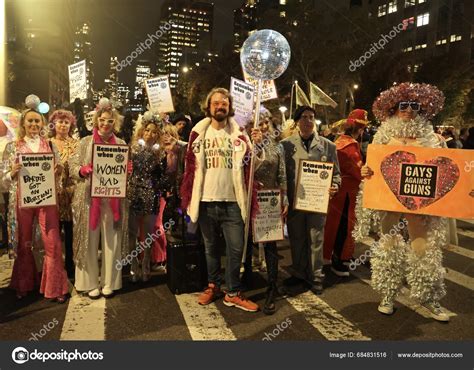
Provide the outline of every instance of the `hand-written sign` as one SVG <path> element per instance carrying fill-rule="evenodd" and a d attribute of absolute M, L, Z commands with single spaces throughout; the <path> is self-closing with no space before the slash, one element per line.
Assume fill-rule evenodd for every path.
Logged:
<path fill-rule="evenodd" d="M 94 144 L 92 161 L 93 169 L 91 187 L 91 197 L 106 198 L 126 198 L 127 176 L 127 169 L 129 152 L 129 148 L 125 145 L 103 144 Z"/>
<path fill-rule="evenodd" d="M 252 115 L 254 104 L 254 88 L 253 86 L 231 76 L 231 83 L 230 92 L 233 98 L 233 105 L 235 112 L 234 118 L 241 127 L 245 127 L 248 122 L 252 120 Z"/>
<path fill-rule="evenodd" d="M 260 93 L 261 95 L 261 102 L 262 102 L 278 98 L 278 96 L 276 86 L 274 80 L 263 80 L 262 83 L 262 88 Z M 243 74 L 245 82 L 253 86 L 254 86 L 255 92 L 255 96 L 256 96 L 258 84 L 258 80 L 253 78 L 250 75 L 246 74 L 243 70 Z"/>
<path fill-rule="evenodd" d="M 255 243 L 262 242 L 276 241 L 284 239 L 283 229 L 284 227 L 281 215 L 281 191 L 278 189 L 271 189 L 269 190 L 262 190 L 257 192 L 257 199 L 259 208 L 259 212 L 253 222 L 253 240 Z"/>
<path fill-rule="evenodd" d="M 20 154 L 19 159 L 20 163 L 22 163 L 22 167 L 19 173 L 18 183 L 20 194 L 20 208 L 27 208 L 56 205 L 56 187 L 54 170 L 55 164 L 54 154 L 50 153 L 37 153 L 33 154 Z"/>
<path fill-rule="evenodd" d="M 294 210 L 306 211 L 316 213 L 327 213 L 330 196 L 329 195 L 329 190 L 331 186 L 334 164 L 332 163 L 321 162 L 301 159 L 299 164 L 295 195 L 294 206 Z"/>
<path fill-rule="evenodd" d="M 161 113 L 172 112 L 174 111 L 172 96 L 169 83 L 168 76 L 160 76 L 145 80 L 145 87 L 147 94 L 150 106 L 150 110 Z"/>
<path fill-rule="evenodd" d="M 87 83 L 86 60 L 81 61 L 76 63 L 68 66 L 69 72 L 69 84 L 70 102 L 72 103 L 76 98 L 83 99 L 87 99 Z"/>

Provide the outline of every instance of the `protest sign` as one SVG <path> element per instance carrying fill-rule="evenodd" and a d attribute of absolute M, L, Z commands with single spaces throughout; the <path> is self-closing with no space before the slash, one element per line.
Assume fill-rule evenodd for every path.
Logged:
<path fill-rule="evenodd" d="M 233 105 L 235 113 L 234 118 L 241 127 L 245 127 L 249 121 L 251 121 L 253 117 L 252 116 L 254 104 L 254 88 L 253 86 L 231 76 L 231 81 L 230 92 L 232 96 L 233 100 Z"/>
<path fill-rule="evenodd" d="M 281 214 L 282 208 L 281 191 L 278 189 L 271 189 L 269 190 L 262 190 L 257 192 L 257 199 L 259 207 L 259 212 L 253 221 L 253 240 L 255 243 L 264 242 L 284 240 L 284 223 Z"/>
<path fill-rule="evenodd" d="M 157 112 L 159 113 L 174 112 L 174 108 L 172 98 L 168 77 L 169 76 L 158 76 L 144 81 L 147 94 L 151 111 Z"/>
<path fill-rule="evenodd" d="M 73 103 L 76 98 L 83 99 L 87 99 L 87 83 L 86 64 L 86 60 L 81 61 L 76 63 L 68 66 L 69 74 L 69 88 L 70 102 Z"/>
<path fill-rule="evenodd" d="M 127 186 L 127 170 L 129 150 L 128 145 L 102 144 L 94 144 L 92 162 L 93 169 L 91 187 L 91 197 L 104 198 L 125 198 Z"/>

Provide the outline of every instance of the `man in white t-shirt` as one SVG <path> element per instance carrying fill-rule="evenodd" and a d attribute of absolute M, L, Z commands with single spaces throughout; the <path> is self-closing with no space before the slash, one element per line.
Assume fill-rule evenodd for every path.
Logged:
<path fill-rule="evenodd" d="M 242 296 L 239 275 L 244 243 L 244 224 L 248 214 L 247 201 L 247 181 L 250 169 L 250 157 L 252 153 L 252 145 L 246 133 L 239 126 L 233 118 L 232 97 L 225 88 L 215 88 L 208 94 L 204 108 L 207 117 L 196 124 L 191 132 L 186 157 L 185 172 L 181 188 L 182 207 L 187 210 L 192 222 L 198 222 L 203 236 L 208 272 L 208 286 L 200 296 L 198 302 L 202 305 L 210 304 L 221 295 L 221 259 L 219 241 L 221 232 L 225 239 L 227 260 L 225 271 L 225 279 L 228 290 L 224 298 L 224 304 L 252 312 L 258 311 L 258 305 Z M 255 143 L 262 142 L 262 134 L 258 129 L 252 131 L 252 138 Z M 256 157 L 257 165 L 264 158 L 258 158 L 264 154 L 259 153 Z"/>

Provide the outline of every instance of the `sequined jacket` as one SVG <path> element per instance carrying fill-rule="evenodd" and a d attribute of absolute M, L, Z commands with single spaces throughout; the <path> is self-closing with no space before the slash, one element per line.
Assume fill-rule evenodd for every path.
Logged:
<path fill-rule="evenodd" d="M 90 177 L 86 178 L 81 177 L 79 173 L 81 166 L 90 164 L 92 160 L 93 136 L 91 135 L 81 139 L 78 149 L 68 162 L 71 176 L 76 182 L 76 187 L 72 202 L 74 228 L 73 232 L 74 236 L 73 247 L 75 264 L 80 267 L 84 267 L 85 259 L 89 245 L 89 238 L 90 234 L 89 223 L 89 213 L 91 202 L 91 182 Z M 123 232 L 121 249 L 123 258 L 128 252 L 128 215 L 129 203 L 127 199 L 120 199 L 120 220 L 114 224 L 115 228 Z M 116 144 L 126 144 L 123 140 L 116 137 Z"/>
<path fill-rule="evenodd" d="M 166 158 L 161 151 L 158 152 L 152 148 L 144 146 L 138 144 L 134 144 L 131 149 L 131 159 L 133 162 L 133 172 L 128 181 L 128 197 L 130 204 L 130 212 L 136 215 L 141 215 L 158 214 L 159 206 L 159 199 L 162 193 L 168 191 L 170 187 L 166 173 Z"/>
<path fill-rule="evenodd" d="M 72 221 L 72 212 L 71 205 L 75 187 L 75 183 L 70 174 L 70 169 L 68 163 L 69 159 L 75 152 L 79 144 L 79 140 L 68 137 L 64 144 L 62 151 L 58 148 L 63 169 L 61 176 L 58 197 L 59 212 L 61 221 Z M 53 143 L 56 139 L 52 139 Z"/>
<path fill-rule="evenodd" d="M 286 195 L 287 186 L 286 171 L 284 153 L 283 147 L 279 144 L 271 140 L 268 144 L 263 146 L 263 149 L 265 153 L 265 159 L 260 166 L 255 172 L 255 181 L 257 181 L 263 185 L 263 189 L 281 189 Z"/>

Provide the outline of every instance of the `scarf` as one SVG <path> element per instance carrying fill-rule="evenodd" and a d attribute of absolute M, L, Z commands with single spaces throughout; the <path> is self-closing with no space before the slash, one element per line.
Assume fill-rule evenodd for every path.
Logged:
<path fill-rule="evenodd" d="M 101 198 L 91 198 L 91 202 L 89 222 L 89 226 L 91 230 L 95 230 L 98 225 L 101 213 Z M 110 198 L 109 203 L 113 214 L 113 218 L 114 222 L 119 221 L 120 217 L 120 200 L 117 198 Z M 115 135 L 112 134 L 110 139 L 108 143 L 105 143 L 103 139 L 99 134 L 97 128 L 94 128 L 93 133 L 93 140 L 95 144 L 116 144 Z"/>

